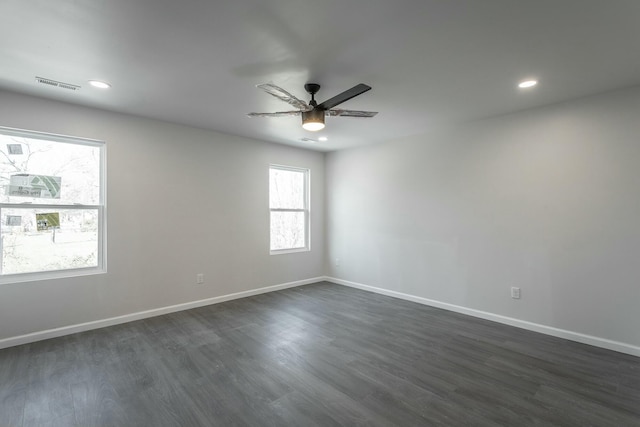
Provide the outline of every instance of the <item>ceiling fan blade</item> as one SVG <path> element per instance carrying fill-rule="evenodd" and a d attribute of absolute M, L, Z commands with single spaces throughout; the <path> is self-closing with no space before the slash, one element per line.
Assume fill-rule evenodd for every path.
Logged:
<path fill-rule="evenodd" d="M 367 91 L 371 89 L 371 87 L 367 85 L 363 84 L 359 84 L 325 101 L 317 106 L 317 108 L 328 110 L 346 101 Z"/>
<path fill-rule="evenodd" d="M 328 110 L 326 113 L 331 116 L 352 117 L 371 118 L 378 114 L 378 112 L 367 111 L 353 110 L 346 110 L 334 109 L 332 110 Z"/>
<path fill-rule="evenodd" d="M 302 112 L 297 110 L 295 111 L 274 112 L 272 113 L 255 113 L 257 112 L 248 113 L 247 116 L 252 117 L 280 117 L 295 116 L 299 116 Z"/>
<path fill-rule="evenodd" d="M 262 89 L 267 93 L 303 111 L 307 111 L 313 108 L 308 105 L 308 104 L 293 95 L 287 91 L 274 84 L 267 83 L 258 85 L 255 87 Z"/>

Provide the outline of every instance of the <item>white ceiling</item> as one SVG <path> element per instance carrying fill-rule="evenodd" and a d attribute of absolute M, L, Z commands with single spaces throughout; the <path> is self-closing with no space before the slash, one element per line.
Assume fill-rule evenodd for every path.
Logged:
<path fill-rule="evenodd" d="M 437 127 L 553 103 L 614 89 L 640 84 L 640 0 L 220 0 L 0 0 L 0 88 L 68 102 L 175 122 L 237 135 L 320 150 L 332 150 L 384 141 L 395 137 L 426 132 Z M 361 82 L 371 85 L 374 89 L 341 105 L 349 109 L 380 111 L 374 119 L 328 117 L 326 130 L 317 134 L 302 130 L 299 117 L 247 118 L 245 113 L 290 110 L 290 106 L 256 89 L 255 84 L 272 82 L 308 101 L 303 85 L 310 81 L 323 85 L 317 97 L 320 102 Z M 35 75 L 83 86 L 76 92 L 35 83 Z M 530 76 L 541 80 L 537 88 L 525 91 L 516 88 L 517 82 Z M 88 79 L 101 79 L 112 83 L 112 89 L 103 91 L 88 86 Z M 300 138 L 316 138 L 322 134 L 329 138 L 328 142 L 303 143 Z"/>

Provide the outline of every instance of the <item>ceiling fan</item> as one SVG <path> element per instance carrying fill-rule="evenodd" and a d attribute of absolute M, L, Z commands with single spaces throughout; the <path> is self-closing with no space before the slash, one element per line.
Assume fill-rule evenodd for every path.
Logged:
<path fill-rule="evenodd" d="M 311 100 L 308 104 L 276 85 L 268 83 L 255 86 L 271 95 L 299 109 L 298 110 L 269 113 L 248 113 L 248 117 L 276 117 L 293 116 L 302 115 L 302 128 L 311 131 L 319 131 L 325 127 L 324 120 L 326 116 L 356 117 L 367 118 L 374 117 L 378 112 L 352 110 L 346 110 L 333 108 L 340 104 L 371 89 L 369 85 L 359 84 L 319 104 L 315 100 L 315 94 L 320 90 L 320 84 L 310 83 L 304 85 L 305 89 L 311 96 Z"/>

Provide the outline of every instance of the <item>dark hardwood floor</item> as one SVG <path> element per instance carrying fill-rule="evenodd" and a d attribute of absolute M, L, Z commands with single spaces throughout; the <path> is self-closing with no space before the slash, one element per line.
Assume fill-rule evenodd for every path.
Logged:
<path fill-rule="evenodd" d="M 640 426 L 640 358 L 583 345 L 408 302 L 324 282 L 26 345 L 0 350 L 0 427 L 27 426 L 330 426 L 334 425 L 421 426 Z"/>

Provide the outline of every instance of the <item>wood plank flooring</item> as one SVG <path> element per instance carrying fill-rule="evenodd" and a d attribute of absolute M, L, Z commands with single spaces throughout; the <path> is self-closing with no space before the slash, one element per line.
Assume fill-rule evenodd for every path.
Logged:
<path fill-rule="evenodd" d="M 154 426 L 554 426 L 640 426 L 640 358 L 604 350 L 421 305 L 323 282 L 12 348 L 0 350 L 0 426 Z"/>

